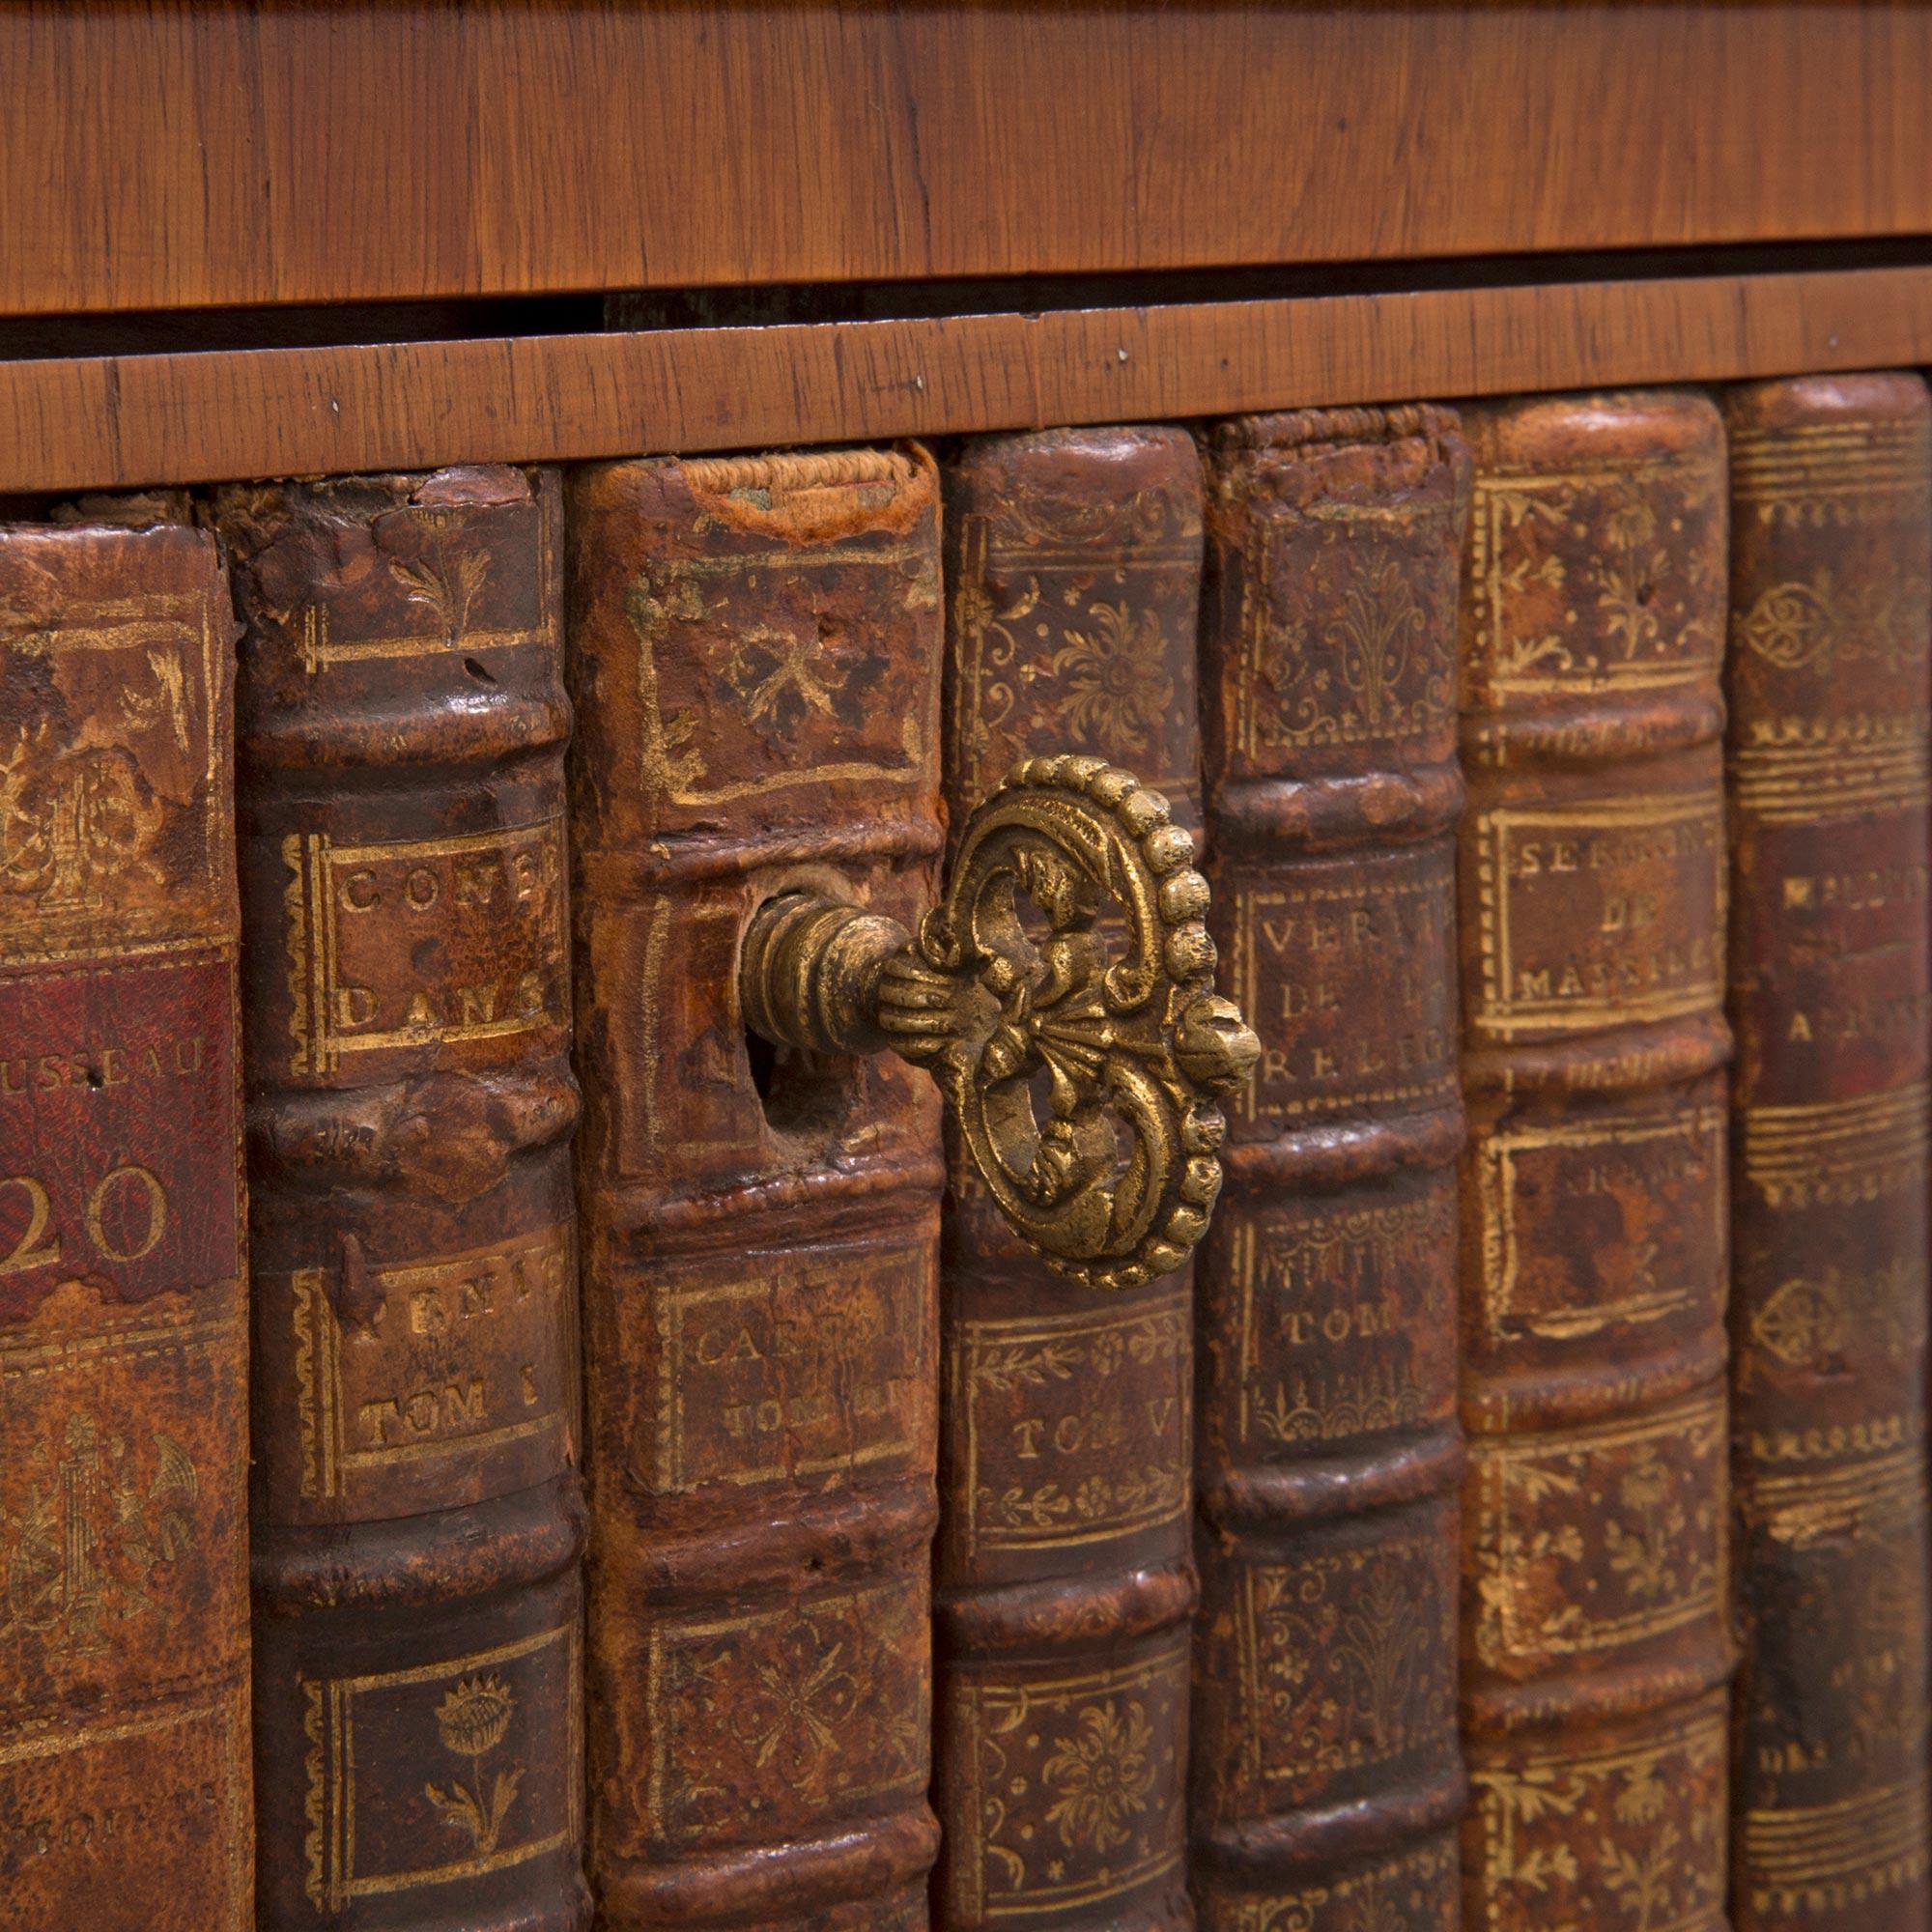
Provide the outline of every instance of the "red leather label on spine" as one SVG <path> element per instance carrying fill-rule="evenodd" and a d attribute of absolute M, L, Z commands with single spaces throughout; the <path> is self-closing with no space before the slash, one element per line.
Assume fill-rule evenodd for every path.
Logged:
<path fill-rule="evenodd" d="M 234 1108 L 234 966 L 230 957 L 183 962 L 163 955 L 0 980 L 0 1323 L 29 1320 L 46 1297 L 69 1282 L 110 1303 L 141 1303 L 159 1293 L 226 1281 L 235 1273 L 238 1230 Z"/>

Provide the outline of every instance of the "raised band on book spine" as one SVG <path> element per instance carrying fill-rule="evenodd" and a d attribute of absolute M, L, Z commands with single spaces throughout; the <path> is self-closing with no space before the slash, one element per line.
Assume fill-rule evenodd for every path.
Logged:
<path fill-rule="evenodd" d="M 1203 641 L 1209 866 L 1223 968 L 1264 1050 L 1252 1089 L 1232 1105 L 1226 1186 L 1200 1258 L 1198 1489 L 1203 1607 L 1197 1627 L 1192 1826 L 1196 1904 L 1206 1932 L 1287 1926 L 1340 1932 L 1366 1922 L 1408 1932 L 1453 1932 L 1458 1907 L 1456 1827 L 1466 1795 L 1456 1732 L 1457 1490 L 1463 1453 L 1456 1413 L 1456 1160 L 1463 1135 L 1455 1004 L 1456 610 L 1468 464 L 1453 412 L 1416 407 L 1261 416 L 1220 425 L 1211 440 Z"/>
<path fill-rule="evenodd" d="M 937 476 L 923 450 L 859 449 L 736 459 L 611 463 L 571 478 L 568 591 L 572 686 L 581 724 L 571 780 L 582 1057 L 587 1111 L 581 1164 L 590 1540 L 587 1662 L 591 1876 L 603 1926 L 755 1926 L 777 1932 L 922 1932 L 937 1833 L 927 1803 L 930 1763 L 930 1540 L 935 1520 L 936 1288 L 940 1146 L 932 1082 L 890 1055 L 854 1060 L 752 1047 L 737 1001 L 740 941 L 758 905 L 795 885 L 908 921 L 930 899 L 939 831 L 940 568 Z"/>
<path fill-rule="evenodd" d="M 1463 1499 L 1463 1709 L 1473 1802 L 1464 1832 L 1464 1925 L 1476 1932 L 1625 1932 L 1637 1922 L 1708 1932 L 1724 1925 L 1728 1639 L 1726 1551 L 1724 854 L 1718 681 L 1725 605 L 1725 477 L 1720 419 L 1701 394 L 1656 392 L 1534 399 L 1464 410 L 1475 479 L 1463 607 L 1463 752 L 1470 794 L 1459 861 L 1466 1087 L 1471 1122 L 1463 1206 L 1463 1412 L 1470 1449 Z"/>
<path fill-rule="evenodd" d="M 239 704 L 255 1353 L 255 1656 L 260 1923 L 265 1932 L 322 1926 L 568 1932 L 587 1917 L 580 1867 L 582 1794 L 576 1270 L 569 1143 L 574 1124 L 562 754 L 571 717 L 562 685 L 556 475 L 481 468 L 225 489 L 212 502 L 245 620 Z"/>
<path fill-rule="evenodd" d="M 936 1804 L 944 1833 L 934 1920 L 947 1928 L 1054 1926 L 1179 1932 L 1192 1923 L 1184 1884 L 1191 1493 L 1192 1269 L 1120 1293 L 1075 1289 L 1018 1242 L 955 1138 L 943 1252 L 941 1520 L 936 1559 Z M 1120 764 L 1170 799 L 1176 822 L 1200 837 L 1196 629 L 1202 553 L 1201 466 L 1191 437 L 1172 428 L 1061 429 L 968 441 L 946 466 L 948 627 L 946 788 L 954 828 L 1024 753 L 1084 753 Z"/>
<path fill-rule="evenodd" d="M 1927 726 L 1932 698 L 1932 403 L 1917 375 L 1808 378 L 1735 388 L 1723 398 L 1732 457 L 1728 768 L 1732 810 L 1730 993 L 1739 1050 L 1732 1097 L 1732 1384 L 1737 1586 L 1743 1651 L 1735 1716 L 1733 1916 L 1749 1932 L 1915 1932 L 1928 1922 L 1927 1692 L 1928 1571 L 1924 1408 L 1927 1303 L 1928 839 Z"/>
<path fill-rule="evenodd" d="M 87 504 L 60 526 L 0 526 L 0 1921 L 102 1932 L 247 1932 L 253 1921 L 247 1662 L 246 1381 L 233 816 L 233 610 L 214 542 L 188 526 L 185 498 Z"/>

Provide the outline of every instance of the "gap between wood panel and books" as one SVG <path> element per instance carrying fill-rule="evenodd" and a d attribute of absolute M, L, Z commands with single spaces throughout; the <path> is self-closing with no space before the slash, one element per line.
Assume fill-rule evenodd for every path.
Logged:
<path fill-rule="evenodd" d="M 722 292 L 33 320 L 0 327 L 0 493 L 23 494 L 486 461 L 553 461 L 1121 420 L 1183 418 L 1264 409 L 1868 368 L 1932 361 L 1932 241 L 1431 264 Z"/>

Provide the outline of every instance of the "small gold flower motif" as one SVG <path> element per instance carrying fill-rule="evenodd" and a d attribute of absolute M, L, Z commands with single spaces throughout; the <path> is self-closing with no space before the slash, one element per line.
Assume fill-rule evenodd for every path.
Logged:
<path fill-rule="evenodd" d="M 1105 1477 L 1094 1476 L 1083 1482 L 1076 1491 L 1074 1500 L 1076 1512 L 1085 1520 L 1090 1520 L 1103 1514 L 1113 1499 L 1111 1488 Z"/>
<path fill-rule="evenodd" d="M 1633 549 L 1651 540 L 1656 533 L 1656 517 L 1650 505 L 1641 499 L 1629 497 L 1610 512 L 1607 521 L 1607 531 L 1612 541 L 1627 549 Z"/>
<path fill-rule="evenodd" d="M 514 1696 L 496 1675 L 462 1680 L 442 1698 L 436 1715 L 441 1741 L 446 1748 L 461 1755 L 479 1756 L 503 1740 L 514 1706 Z"/>
<path fill-rule="evenodd" d="M 1663 1502 L 1670 1493 L 1669 1474 L 1660 1463 L 1654 1452 L 1646 1446 L 1636 1462 L 1621 1480 L 1620 1492 L 1626 1507 L 1646 1515 Z"/>
<path fill-rule="evenodd" d="M 1115 607 L 1096 602 L 1088 612 L 1091 629 L 1065 631 L 1066 643 L 1050 659 L 1049 670 L 1065 681 L 1065 696 L 1057 711 L 1058 727 L 1086 744 L 1102 744 L 1122 753 L 1145 750 L 1156 741 L 1176 695 L 1165 662 L 1165 641 L 1156 611 L 1143 610 L 1137 624 L 1124 602 Z"/>
<path fill-rule="evenodd" d="M 1139 1701 L 1129 1700 L 1123 1712 L 1111 1700 L 1080 1711 L 1076 1735 L 1056 1740 L 1057 1747 L 1041 1766 L 1042 1777 L 1059 1795 L 1045 1816 L 1068 1849 L 1085 1843 L 1098 1853 L 1128 1842 L 1156 1782 L 1152 1729 Z"/>
<path fill-rule="evenodd" d="M 447 1791 L 431 1782 L 424 1790 L 446 1823 L 469 1833 L 476 1856 L 489 1859 L 495 1852 L 524 1774 L 521 1766 L 496 1772 L 486 1790 L 481 1759 L 504 1740 L 515 1706 L 514 1695 L 495 1673 L 459 1681 L 442 1698 L 435 1714 L 441 1744 L 453 1754 L 469 1759 L 473 1777 L 469 1787 L 453 1778 Z"/>

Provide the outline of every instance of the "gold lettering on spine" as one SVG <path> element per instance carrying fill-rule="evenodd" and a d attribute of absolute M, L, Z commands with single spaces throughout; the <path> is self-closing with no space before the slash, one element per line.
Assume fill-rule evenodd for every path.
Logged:
<path fill-rule="evenodd" d="M 501 1039 L 568 1023 L 562 821 L 550 818 L 536 824 L 429 840 L 342 846 L 326 833 L 285 838 L 282 855 L 293 875 L 286 894 L 290 983 L 293 996 L 291 1072 L 310 1075 L 334 1073 L 346 1055 Z M 425 984 L 414 969 L 421 940 L 437 940 L 449 979 Z"/>
<path fill-rule="evenodd" d="M 1456 1090 L 1454 985 L 1445 976 L 1423 976 L 1402 963 L 1434 952 L 1453 919 L 1453 883 L 1447 858 L 1422 850 L 1355 882 L 1261 890 L 1237 886 L 1228 971 L 1236 999 L 1269 1037 L 1255 1077 L 1235 1102 L 1246 1118 L 1293 1120 L 1354 1106 L 1443 1100 Z M 1390 1015 L 1391 1029 L 1371 1038 L 1354 1022 L 1359 1001 L 1378 1001 Z"/>
<path fill-rule="evenodd" d="M 376 1267 L 370 1273 L 384 1312 L 380 1322 L 359 1332 L 360 1347 L 346 1374 L 342 1331 L 324 1268 L 297 1269 L 290 1278 L 294 1373 L 300 1446 L 300 1492 L 306 1500 L 334 1500 L 346 1492 L 352 1478 L 428 1457 L 468 1458 L 504 1444 L 563 1430 L 563 1387 L 554 1377 L 561 1306 L 572 1264 L 573 1229 L 564 1224 L 488 1247 Z M 446 1345 L 464 1340 L 466 1331 L 475 1331 L 476 1366 L 465 1354 L 444 1360 Z"/>
<path fill-rule="evenodd" d="M 1673 1118 L 1637 1116 L 1492 1132 L 1477 1144 L 1477 1182 L 1482 1220 L 1484 1307 L 1490 1337 L 1495 1344 L 1532 1337 L 1569 1340 L 1619 1323 L 1647 1323 L 1675 1316 L 1696 1304 L 1725 1241 L 1722 1174 L 1728 1122 L 1721 1107 L 1703 1107 Z M 1519 1217 L 1519 1196 L 1526 1180 L 1541 1202 L 1568 1199 L 1577 1213 L 1588 1213 L 1595 1199 L 1605 1199 L 1619 1237 L 1596 1251 L 1611 1292 L 1606 1297 L 1573 1293 L 1577 1264 L 1568 1253 L 1548 1260 L 1534 1250 L 1544 1213 Z M 1671 1197 L 1653 1221 L 1648 1209 Z"/>
<path fill-rule="evenodd" d="M 1191 1431 L 1186 1297 L 1176 1295 L 1128 1314 L 963 1322 L 952 1358 L 956 1412 L 964 1414 L 965 1443 L 961 1532 L 969 1558 L 986 1549 L 1067 1548 L 1141 1531 L 1183 1515 L 1189 1496 L 1186 1457 Z"/>
<path fill-rule="evenodd" d="M 933 1392 L 924 1387 L 923 1298 L 918 1321 L 900 1321 L 906 1277 L 930 1267 L 924 1249 L 895 1249 L 826 1259 L 824 1268 L 842 1267 L 840 1307 L 826 1307 L 820 1272 L 807 1276 L 776 1258 L 768 1274 L 661 1283 L 654 1296 L 659 1330 L 656 1484 L 663 1492 L 687 1492 L 716 1481 L 740 1486 L 824 1476 L 909 1458 L 928 1429 Z"/>
<path fill-rule="evenodd" d="M 1496 807 L 1476 816 L 1481 1029 L 1500 1038 L 1670 1019 L 1709 1010 L 1721 1000 L 1723 877 L 1723 822 L 1720 802 L 1708 792 L 1571 805 Z M 1575 951 L 1551 952 L 1557 942 Z"/>
<path fill-rule="evenodd" d="M 1454 1196 L 1440 1187 L 1418 1199 L 1375 1206 L 1301 1204 L 1289 1215 L 1262 1223 L 1244 1218 L 1230 1231 L 1230 1274 L 1240 1286 L 1238 1433 L 1241 1440 L 1287 1444 L 1344 1438 L 1422 1425 L 1433 1407 L 1407 1330 L 1410 1310 L 1397 1290 L 1428 1281 L 1455 1241 Z M 1384 1345 L 1365 1354 L 1361 1345 Z"/>
<path fill-rule="evenodd" d="M 61 1239 L 57 1234 L 51 1241 L 43 1243 L 52 1217 L 50 1197 L 46 1185 L 33 1176 L 17 1175 L 0 1178 L 0 1189 L 16 1189 L 25 1196 L 28 1206 L 27 1224 L 11 1250 L 0 1262 L 0 1276 L 57 1264 L 61 1257 Z"/>

